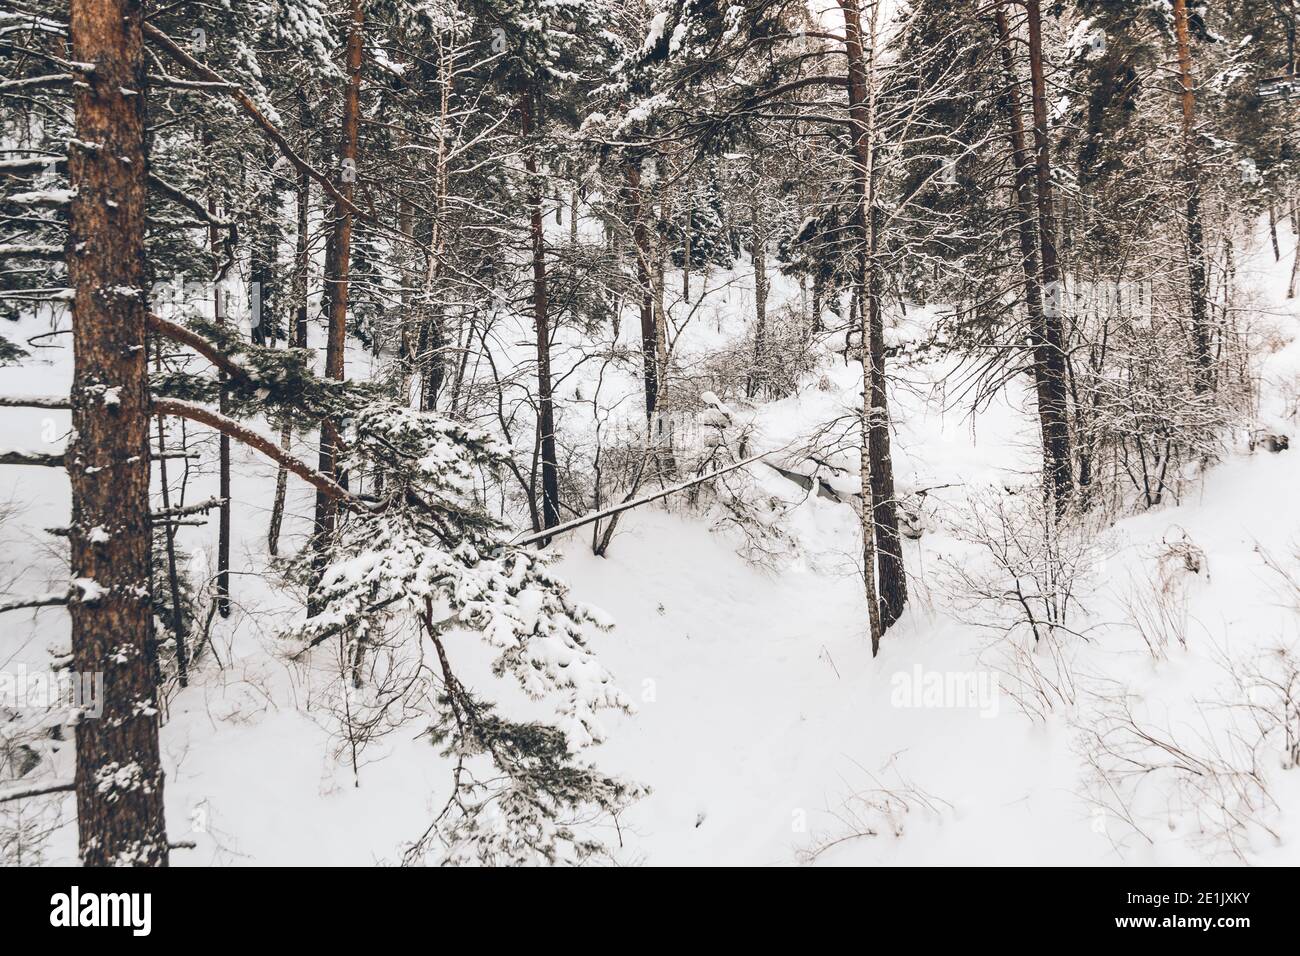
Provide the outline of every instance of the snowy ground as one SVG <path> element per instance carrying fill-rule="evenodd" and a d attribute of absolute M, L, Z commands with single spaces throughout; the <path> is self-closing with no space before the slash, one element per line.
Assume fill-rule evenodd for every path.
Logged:
<path fill-rule="evenodd" d="M 1198 837 L 1189 811 L 1167 790 L 1143 796 L 1148 840 L 1090 801 L 1078 740 L 1091 704 L 1033 722 L 1003 693 L 983 707 L 896 707 L 896 674 L 989 672 L 980 653 L 988 638 L 962 620 L 942 594 L 943 557 L 975 561 L 969 548 L 942 527 L 906 547 L 914 600 L 873 661 L 865 637 L 865 607 L 853 557 L 860 544 L 850 506 L 809 496 L 790 518 L 801 551 L 778 570 L 760 570 L 737 557 L 735 543 L 680 507 L 640 510 L 626 520 L 607 558 L 593 558 L 583 533 L 567 538 L 560 569 L 578 597 L 611 613 L 618 627 L 594 639 L 598 654 L 639 706 L 639 714 L 607 718 L 609 740 L 594 753 L 602 766 L 654 788 L 605 835 L 630 864 L 790 864 L 831 843 L 818 860 L 833 864 L 1167 864 L 1239 859 Z M 175 864 L 364 864 L 395 861 L 446 793 L 448 770 L 414 724 L 372 746 L 358 777 L 338 754 L 331 718 L 319 705 L 333 680 L 327 655 L 305 666 L 286 661 L 272 638 L 274 620 L 292 601 L 260 576 L 274 469 L 235 448 L 235 616 L 217 632 L 219 667 L 208 656 L 192 687 L 174 696 L 163 732 L 170 836 L 198 844 L 172 856 Z M 1225 655 L 1240 661 L 1278 641 L 1296 642 L 1296 615 L 1285 604 L 1260 549 L 1294 565 L 1300 517 L 1300 451 L 1247 454 L 1240 444 L 1180 504 L 1127 518 L 1112 530 L 1088 602 L 1094 627 L 1074 662 L 1083 680 L 1136 692 L 1142 711 L 1190 740 L 1221 732 Z M 959 517 L 967 492 L 1015 483 L 1033 467 L 1026 396 L 1013 389 L 976 417 L 940 401 L 928 387 L 944 369 L 919 365 L 900 372 L 910 387 L 894 390 L 900 488 L 958 485 L 937 494 L 941 522 Z M 17 577 L 6 592 L 48 591 L 65 576 L 59 541 L 41 529 L 67 523 L 68 491 L 62 472 L 39 468 L 0 469 L 0 498 L 18 509 L 1 527 L 0 575 Z M 1189 583 L 1189 643 L 1155 662 L 1134 630 L 1118 622 L 1123 596 L 1152 572 L 1161 541 L 1185 534 L 1208 555 L 1208 571 Z M 853 369 L 834 357 L 825 366 L 831 383 L 758 410 L 759 447 L 781 446 L 852 406 L 859 386 Z M 7 613 L 0 621 L 0 666 L 45 668 L 48 648 L 68 643 L 63 611 Z M 1261 315 L 1288 339 L 1300 309 L 1283 298 L 1287 271 L 1262 243 L 1240 262 L 1242 281 L 1257 291 Z M 0 394 L 58 394 L 71 380 L 67 349 L 37 349 L 36 363 L 0 370 Z M 38 450 L 62 445 L 67 413 L 8 408 L 0 420 L 0 445 Z M 1280 839 L 1254 833 L 1241 856 L 1253 863 L 1300 863 L 1295 811 L 1267 818 Z M 1292 342 L 1265 360 L 1266 412 L 1278 416 L 1284 388 L 1300 368 L 1300 346 Z M 284 548 L 300 545 L 312 504 L 305 489 L 292 484 Z M 1300 772 L 1267 767 L 1280 806 L 1300 807 Z M 50 845 L 51 863 L 75 856 L 75 827 L 65 823 Z M 796 500 L 798 489 L 768 469 L 754 474 L 774 494 Z M 739 282 L 730 292 L 735 336 L 749 311 Z M 70 773 L 70 746 L 46 754 L 51 772 Z M 186 545 L 210 549 L 215 531 L 186 529 Z M 32 320 L 6 333 L 19 342 L 49 325 Z M 207 496 L 214 477 L 197 477 L 188 500 Z M 699 325 L 701 339 L 719 334 L 711 322 Z"/>

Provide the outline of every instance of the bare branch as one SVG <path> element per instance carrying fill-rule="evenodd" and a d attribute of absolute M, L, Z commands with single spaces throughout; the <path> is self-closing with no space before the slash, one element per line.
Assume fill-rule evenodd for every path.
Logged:
<path fill-rule="evenodd" d="M 146 319 L 149 330 L 188 347 L 204 357 L 220 370 L 230 376 L 249 384 L 252 380 L 247 370 L 233 361 L 207 339 L 184 327 L 150 313 Z"/>
<path fill-rule="evenodd" d="M 329 497 L 350 507 L 361 509 L 366 506 L 332 478 L 312 468 L 279 447 L 276 442 L 246 427 L 233 419 L 200 405 L 180 400 L 154 398 L 151 410 L 156 414 L 171 415 L 204 424 L 258 451 L 315 487 Z"/>

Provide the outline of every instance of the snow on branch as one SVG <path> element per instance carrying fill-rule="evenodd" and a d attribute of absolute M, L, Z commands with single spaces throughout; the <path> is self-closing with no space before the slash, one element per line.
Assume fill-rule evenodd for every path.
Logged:
<path fill-rule="evenodd" d="M 49 153 L 29 156 L 4 159 L 0 161 L 0 176 L 6 176 L 25 177 L 40 173 L 51 167 L 57 168 L 66 165 L 66 156 L 60 154 Z"/>
<path fill-rule="evenodd" d="M 186 506 L 154 511 L 151 515 L 152 519 L 179 517 L 196 514 L 203 514 L 226 503 L 227 499 L 214 496 L 202 501 Z"/>
<path fill-rule="evenodd" d="M 65 463 L 65 456 L 61 452 L 57 454 L 33 452 L 17 449 L 0 449 L 0 465 L 40 466 L 49 467 L 63 467 Z"/>
<path fill-rule="evenodd" d="M 358 207 L 341 193 L 330 179 L 312 166 L 297 153 L 282 132 L 265 114 L 245 91 L 193 57 L 171 37 L 152 23 L 145 21 L 143 25 L 144 35 L 158 45 L 170 56 L 202 79 L 230 95 L 264 132 L 299 173 L 309 176 L 321 186 L 333 201 L 353 215 L 383 229 L 383 224 Z"/>
<path fill-rule="evenodd" d="M 0 449 L 0 465 L 56 467 L 66 467 L 66 456 L 64 452 L 53 453 L 33 452 L 20 449 Z M 154 451 L 151 455 L 151 460 L 168 459 L 198 459 L 198 454 L 194 452 L 167 452 L 161 453 Z"/>
<path fill-rule="evenodd" d="M 324 379 L 314 374 L 310 366 L 310 352 L 305 349 L 273 349 L 243 341 L 229 327 L 194 316 L 186 327 L 149 313 L 146 320 L 150 331 L 192 349 L 227 376 L 228 396 L 239 409 L 240 418 L 258 411 L 269 413 L 291 408 L 313 419 L 329 417 L 345 418 L 357 408 L 373 403 L 377 396 L 375 389 L 367 384 Z M 155 375 L 151 384 L 158 395 L 196 403 L 211 403 L 217 400 L 217 383 L 211 379 L 187 373 Z"/>
<path fill-rule="evenodd" d="M 69 398 L 65 396 L 20 396 L 0 396 L 0 407 L 17 407 L 38 408 L 56 410 L 65 410 L 71 408 Z"/>
<path fill-rule="evenodd" d="M 52 783 L 36 784 L 0 789 L 0 803 L 16 800 L 25 799 L 55 793 L 70 792 L 75 789 L 75 781 L 60 781 Z"/>
<path fill-rule="evenodd" d="M 0 259 L 38 259 L 55 260 L 62 259 L 64 255 L 63 247 L 49 244 L 11 243 L 2 243 L 0 247 Z"/>
<path fill-rule="evenodd" d="M 71 85 L 74 79 L 71 73 L 60 73 L 0 81 L 0 93 L 22 92 L 37 89 L 63 87 Z"/>
<path fill-rule="evenodd" d="M 54 606 L 67 605 L 69 598 L 69 592 L 66 590 L 58 592 L 50 592 L 43 594 L 0 601 L 0 613 L 18 610 Z"/>

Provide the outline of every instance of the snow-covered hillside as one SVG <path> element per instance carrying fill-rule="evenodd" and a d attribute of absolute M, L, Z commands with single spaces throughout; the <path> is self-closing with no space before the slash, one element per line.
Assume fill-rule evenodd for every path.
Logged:
<path fill-rule="evenodd" d="M 649 786 L 651 792 L 613 820 L 592 824 L 619 861 L 630 864 L 931 864 L 1300 863 L 1300 771 L 1286 768 L 1276 734 L 1252 751 L 1259 725 L 1240 684 L 1282 662 L 1273 647 L 1296 647 L 1299 595 L 1277 568 L 1300 577 L 1300 452 L 1248 451 L 1244 426 L 1221 459 L 1187 484 L 1182 500 L 1124 517 L 1089 543 L 1077 589 L 1082 609 L 1056 651 L 1028 642 L 1018 663 L 960 594 L 954 569 L 975 573 L 989 557 L 964 531 L 982 495 L 1033 494 L 1033 395 L 1019 378 L 978 412 L 946 393 L 951 359 L 894 366 L 895 467 L 902 494 L 929 488 L 925 534 L 905 544 L 912 600 L 873 660 L 868 642 L 852 459 L 839 462 L 846 474 L 824 473 L 842 500 L 814 495 L 763 463 L 747 467 L 754 483 L 783 510 L 787 545 L 763 565 L 743 559 L 738 537 L 677 497 L 628 513 L 605 558 L 592 555 L 588 528 L 560 539 L 558 570 L 577 598 L 607 611 L 617 625 L 591 644 L 639 712 L 605 717 L 608 740 L 593 751 L 602 768 Z M 188 689 L 170 688 L 162 736 L 169 834 L 195 846 L 172 855 L 173 864 L 363 864 L 399 861 L 446 799 L 452 767 L 423 736 L 427 720 L 398 721 L 354 758 L 339 728 L 347 713 L 336 657 L 327 645 L 299 658 L 275 639 L 276 629 L 300 604 L 269 568 L 264 537 L 275 467 L 237 445 L 234 453 L 234 613 L 217 622 Z M 11 594 L 53 590 L 67 577 L 63 541 L 43 529 L 66 525 L 70 491 L 61 471 L 18 467 L 0 471 L 0 501 L 7 502 L 0 570 Z M 1274 330 L 1277 347 L 1261 359 L 1261 421 L 1291 425 L 1300 355 L 1293 333 L 1300 309 L 1285 296 L 1290 250 L 1277 265 L 1265 241 L 1239 253 L 1239 280 L 1251 291 L 1255 326 Z M 862 377 L 828 342 L 818 368 L 793 396 L 749 409 L 757 451 L 797 447 L 825 422 L 856 412 Z M 5 614 L 0 655 L 5 668 L 44 669 L 69 641 L 62 609 Z M 744 261 L 715 285 L 711 317 L 683 333 L 683 356 L 738 336 L 753 307 Z M 0 369 L 0 395 L 65 394 L 71 377 L 68 336 L 54 336 L 25 365 Z M 47 451 L 62 446 L 68 412 L 8 408 L 0 422 L 0 445 Z M 1152 587 L 1176 594 L 1171 642 L 1153 652 L 1134 621 L 1134 606 L 1155 609 Z M 532 705 L 486 674 L 488 657 L 473 634 L 457 633 L 448 644 L 507 705 L 526 715 Z M 61 815 L 43 856 L 48 863 L 76 858 L 71 795 L 23 812 Z M 311 490 L 291 480 L 284 549 L 301 547 L 311 523 Z M 195 581 L 210 577 L 212 528 L 186 526 L 180 537 Z M 210 443 L 199 443 L 187 499 L 214 493 Z M 45 740 L 42 773 L 71 775 L 71 743 Z M 1134 778 L 1098 742 L 1169 767 Z M 1023 707 L 1026 673 L 1069 685 Z M 1136 751 L 1117 714 L 1126 695 L 1147 741 Z M 890 315 L 897 334 L 926 327 L 937 309 Z M 18 341 L 50 330 L 50 320 L 29 318 L 9 334 Z M 615 379 L 602 393 L 635 404 L 635 379 Z M 563 386 L 592 396 L 597 372 L 584 368 Z M 795 299 L 798 287 L 776 280 L 771 302 Z M 363 376 L 367 357 L 358 351 L 348 367 Z M 573 412 L 560 428 L 583 428 Z"/>

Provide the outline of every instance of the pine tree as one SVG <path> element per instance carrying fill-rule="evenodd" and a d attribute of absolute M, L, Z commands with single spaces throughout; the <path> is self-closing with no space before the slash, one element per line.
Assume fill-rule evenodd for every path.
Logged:
<path fill-rule="evenodd" d="M 74 666 L 80 673 L 105 675 L 101 716 L 78 722 L 76 787 L 81 860 L 86 865 L 166 866 L 168 847 L 163 809 L 163 772 L 160 764 L 151 585 L 149 402 L 146 337 L 145 224 L 148 167 L 145 146 L 145 67 L 141 4 L 128 0 L 72 0 L 68 30 L 75 62 L 92 65 L 74 94 L 76 139 L 69 158 L 70 188 L 68 278 L 72 285 L 75 374 L 71 392 L 73 435 L 67 457 L 72 494 L 70 607 Z"/>

